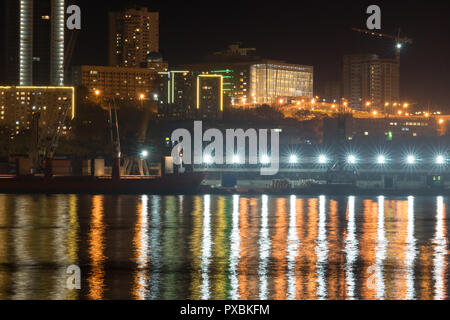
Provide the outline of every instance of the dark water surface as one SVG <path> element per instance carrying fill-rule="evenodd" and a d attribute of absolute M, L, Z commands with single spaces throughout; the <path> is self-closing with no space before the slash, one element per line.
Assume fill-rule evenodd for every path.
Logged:
<path fill-rule="evenodd" d="M 174 196 L 0 195 L 0 299 L 449 299 L 448 241 L 449 221 L 446 217 L 449 199 L 444 197 L 419 197 L 397 198 L 380 197 L 222 196 Z M 68 290 L 66 268 L 77 264 L 81 269 L 81 290 Z"/>

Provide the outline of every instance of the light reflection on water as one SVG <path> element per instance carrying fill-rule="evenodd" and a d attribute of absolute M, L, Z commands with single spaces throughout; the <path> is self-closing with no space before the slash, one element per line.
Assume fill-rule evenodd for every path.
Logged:
<path fill-rule="evenodd" d="M 448 220 L 446 216 L 446 197 L 350 197 L 253 196 L 118 196 L 56 195 L 52 196 L 0 195 L 0 299 L 276 299 L 448 299 Z M 66 268 L 74 263 L 82 269 L 82 287 L 80 291 L 66 289 Z"/>

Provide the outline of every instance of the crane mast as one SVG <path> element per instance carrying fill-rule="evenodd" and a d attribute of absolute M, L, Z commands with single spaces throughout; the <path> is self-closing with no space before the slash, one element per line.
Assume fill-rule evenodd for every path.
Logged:
<path fill-rule="evenodd" d="M 413 40 L 409 38 L 401 36 L 401 31 L 399 28 L 396 35 L 391 35 L 372 30 L 368 30 L 357 28 L 352 28 L 352 30 L 360 33 L 364 34 L 381 38 L 385 38 L 389 39 L 394 40 L 395 44 L 396 56 L 396 60 L 400 65 L 400 61 L 401 49 L 402 49 L 404 44 L 412 44 Z"/>
<path fill-rule="evenodd" d="M 38 168 L 42 168 L 42 159 L 39 154 L 42 149 L 43 153 L 43 158 L 45 159 L 44 168 L 44 173 L 46 178 L 51 178 L 53 174 L 52 171 L 52 159 L 57 148 L 64 124 L 67 118 L 68 111 L 71 107 L 71 103 L 70 100 L 66 100 L 62 106 L 53 125 L 49 126 L 49 130 L 46 130 L 47 134 L 40 135 L 39 124 L 40 112 L 33 114 L 32 121 L 32 128 L 30 152 L 30 159 L 32 159 L 33 174 Z M 51 136 L 48 135 L 49 131 Z"/>

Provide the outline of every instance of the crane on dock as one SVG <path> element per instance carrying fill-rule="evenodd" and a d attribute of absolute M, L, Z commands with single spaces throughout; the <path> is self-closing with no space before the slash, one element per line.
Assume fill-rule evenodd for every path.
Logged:
<path fill-rule="evenodd" d="M 39 169 L 43 169 L 46 178 L 52 178 L 52 161 L 56 150 L 58 146 L 60 137 L 64 129 L 64 125 L 67 119 L 68 113 L 71 108 L 71 100 L 66 100 L 58 110 L 55 120 L 48 123 L 46 130 L 40 130 L 39 124 L 41 113 L 40 111 L 33 113 L 32 117 L 31 140 L 30 142 L 29 157 L 32 163 L 32 173 L 36 173 Z"/>
<path fill-rule="evenodd" d="M 389 39 L 394 40 L 395 44 L 396 56 L 396 60 L 399 64 L 400 63 L 400 59 L 401 51 L 404 45 L 407 44 L 411 44 L 413 43 L 413 39 L 408 38 L 401 35 L 401 31 L 399 28 L 396 35 L 391 35 L 382 33 L 372 30 L 368 30 L 357 28 L 352 28 L 352 30 L 360 33 L 377 37 L 381 38 L 385 38 Z"/>

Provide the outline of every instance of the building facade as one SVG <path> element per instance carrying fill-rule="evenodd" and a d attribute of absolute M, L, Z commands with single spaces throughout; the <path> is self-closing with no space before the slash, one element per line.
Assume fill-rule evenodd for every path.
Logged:
<path fill-rule="evenodd" d="M 34 85 L 43 86 L 64 86 L 65 11 L 65 0 L 5 0 L 2 5 L 2 13 L 4 13 L 4 26 L 1 30 L 1 41 L 4 46 L 1 58 L 2 70 L 1 82 L 6 85 L 13 85 L 30 86 Z"/>
<path fill-rule="evenodd" d="M 4 130 L 8 130 L 12 136 L 17 135 L 24 131 L 31 130 L 32 114 L 40 112 L 40 127 L 49 127 L 58 117 L 59 113 L 63 110 L 64 104 L 68 104 L 67 114 L 66 119 L 73 119 L 75 116 L 75 102 L 74 87 L 67 87 L 59 86 L 49 87 L 27 86 L 6 86 L 0 88 L 0 127 Z"/>
<path fill-rule="evenodd" d="M 375 109 L 380 110 L 385 110 L 385 107 L 400 101 L 399 90 L 399 65 L 395 60 L 385 59 L 380 60 L 370 61 L 363 62 L 362 75 L 362 103 L 369 104 Z"/>
<path fill-rule="evenodd" d="M 178 119 L 197 119 L 201 118 L 210 119 L 221 119 L 224 109 L 223 76 L 219 74 L 209 74 L 190 71 L 171 71 L 159 73 L 159 94 L 158 112 L 160 117 Z"/>
<path fill-rule="evenodd" d="M 87 88 L 89 97 L 94 97 L 96 92 L 101 93 L 102 97 L 106 99 L 134 100 L 138 100 L 142 94 L 147 98 L 151 99 L 159 93 L 158 82 L 158 72 L 163 72 L 167 71 L 167 63 L 161 62 L 154 62 L 151 68 L 132 68 L 105 66 L 82 66 L 74 67 L 72 77 L 74 86 Z"/>
<path fill-rule="evenodd" d="M 376 55 L 345 55 L 343 63 L 343 72 L 342 76 L 343 86 L 343 95 L 348 101 L 351 108 L 357 110 L 363 110 L 369 107 L 372 109 L 383 110 L 387 106 L 400 101 L 400 95 L 399 82 L 400 78 L 399 65 L 395 60 L 389 59 L 381 59 Z"/>
<path fill-rule="evenodd" d="M 51 75 L 49 71 L 50 70 L 51 56 L 50 46 L 52 33 L 51 26 L 51 1 L 38 1 L 33 4 L 33 50 L 32 73 L 32 81 L 33 85 L 49 85 L 51 82 Z"/>
<path fill-rule="evenodd" d="M 147 8 L 131 7 L 122 11 L 109 13 L 109 66 L 132 67 L 140 67 L 146 63 L 148 55 L 155 52 L 159 52 L 159 12 L 150 12 Z"/>
<path fill-rule="evenodd" d="M 216 74 L 199 74 L 196 78 L 196 107 L 197 111 L 201 116 L 202 118 L 215 119 L 221 119 L 224 110 L 223 97 L 223 76 Z"/>
<path fill-rule="evenodd" d="M 50 84 L 57 86 L 64 86 L 64 80 L 65 38 L 65 0 L 51 0 L 51 41 L 50 74 Z"/>
<path fill-rule="evenodd" d="M 250 72 L 251 76 L 250 89 L 251 102 L 255 104 L 275 104 L 279 99 L 304 97 L 309 98 L 313 98 L 313 66 L 307 66 L 297 65 L 282 63 L 267 62 L 252 65 Z"/>

